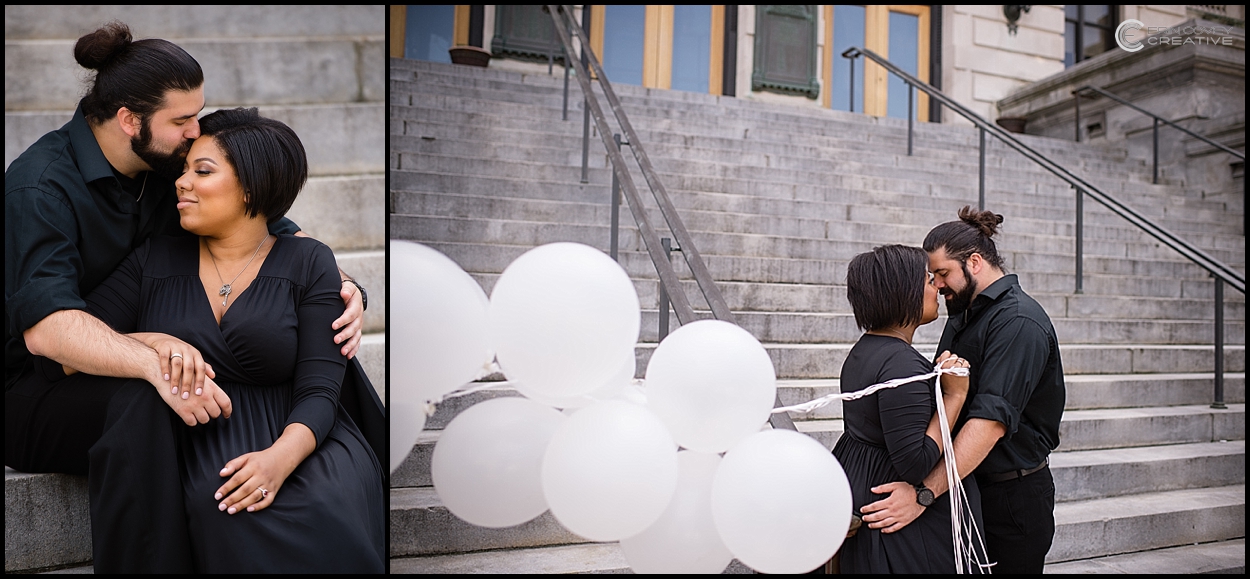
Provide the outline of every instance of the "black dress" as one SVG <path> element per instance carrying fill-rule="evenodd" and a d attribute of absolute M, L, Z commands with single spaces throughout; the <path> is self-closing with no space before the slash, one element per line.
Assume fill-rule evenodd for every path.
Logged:
<path fill-rule="evenodd" d="M 216 382 L 232 400 L 233 416 L 179 431 L 180 471 L 152 484 L 182 485 L 195 571 L 217 573 L 259 572 L 383 573 L 386 559 L 383 470 L 373 450 L 338 400 L 347 362 L 333 342 L 332 322 L 343 313 L 339 278 L 332 251 L 314 239 L 280 235 L 251 284 L 236 295 L 218 325 L 199 276 L 199 243 L 196 237 L 156 237 L 128 256 L 115 273 L 88 297 L 89 311 L 120 332 L 163 332 L 196 346 L 216 372 Z M 231 515 L 218 511 L 214 493 L 226 481 L 218 474 L 228 460 L 270 447 L 288 424 L 298 422 L 311 428 L 318 446 L 286 479 L 270 507 L 258 512 Z"/>
<path fill-rule="evenodd" d="M 936 410 L 934 378 L 882 390 L 859 399 L 843 402 L 845 430 L 832 451 L 848 475 L 853 501 L 853 512 L 862 517 L 861 507 L 887 497 L 874 493 L 869 489 L 886 483 L 902 481 L 915 485 L 923 481 L 941 458 L 937 444 L 924 433 Z M 855 536 L 845 541 L 840 552 L 841 573 L 953 573 L 955 569 L 951 538 L 949 497 L 944 493 L 914 521 L 899 531 L 887 534 L 862 524 Z M 932 371 L 933 365 L 908 344 L 897 338 L 865 334 L 850 351 L 841 372 L 841 390 L 845 393 L 854 392 L 888 380 L 926 374 Z M 975 480 L 970 476 L 962 481 L 980 529 L 980 499 Z"/>

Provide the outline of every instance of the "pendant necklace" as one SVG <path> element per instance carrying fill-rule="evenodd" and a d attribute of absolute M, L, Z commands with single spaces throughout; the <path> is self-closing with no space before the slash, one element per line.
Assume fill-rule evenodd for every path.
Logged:
<path fill-rule="evenodd" d="M 145 172 L 145 177 L 143 183 L 141 187 L 141 191 L 135 200 L 136 204 L 140 202 L 144 194 L 146 187 L 146 183 L 147 179 L 150 174 L 150 170 L 149 172 Z"/>
<path fill-rule="evenodd" d="M 232 285 L 250 265 L 269 236 L 266 234 L 245 266 L 233 280 L 229 283 L 225 283 L 209 246 L 205 240 L 205 246 L 209 253 L 219 277 L 219 281 L 224 282 L 219 291 L 219 295 L 223 297 L 222 305 L 225 306 L 232 291 Z"/>

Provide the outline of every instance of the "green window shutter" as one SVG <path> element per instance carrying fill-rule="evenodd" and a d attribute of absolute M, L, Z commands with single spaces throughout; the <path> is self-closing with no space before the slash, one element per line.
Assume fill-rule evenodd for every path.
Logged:
<path fill-rule="evenodd" d="M 757 5 L 756 12 L 754 66 L 752 77 L 752 89 L 803 95 L 814 100 L 819 94 L 817 75 L 817 5 Z"/>
<path fill-rule="evenodd" d="M 551 16 L 543 10 L 542 5 L 496 5 L 495 30 L 491 45 L 491 52 L 496 57 L 504 56 L 533 61 L 546 62 L 549 52 L 554 51 L 556 61 L 563 64 L 562 49 L 556 40 Z"/>

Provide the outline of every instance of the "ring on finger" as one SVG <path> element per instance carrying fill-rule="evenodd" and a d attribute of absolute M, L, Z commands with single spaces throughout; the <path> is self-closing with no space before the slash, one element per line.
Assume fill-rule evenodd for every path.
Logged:
<path fill-rule="evenodd" d="M 183 358 L 183 355 L 180 353 L 174 353 L 170 355 L 170 359 L 171 361 L 175 358 Z"/>
<path fill-rule="evenodd" d="M 262 497 L 262 501 L 266 499 L 270 491 L 262 487 L 258 488 L 258 489 L 261 493 Z"/>

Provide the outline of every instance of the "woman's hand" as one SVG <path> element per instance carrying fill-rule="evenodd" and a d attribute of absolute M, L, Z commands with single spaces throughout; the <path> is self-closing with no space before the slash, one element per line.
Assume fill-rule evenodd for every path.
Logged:
<path fill-rule="evenodd" d="M 943 394 L 949 396 L 957 396 L 961 398 L 966 398 L 969 387 L 969 376 L 959 376 L 951 374 L 941 374 L 941 385 Z M 942 355 L 938 358 L 939 367 L 946 369 L 951 368 L 969 368 L 969 362 L 952 354 L 948 351 L 944 351 Z"/>
<path fill-rule="evenodd" d="M 170 393 L 186 400 L 193 390 L 197 396 L 205 396 L 205 379 L 217 377 L 211 366 L 206 362 L 198 349 L 182 340 L 164 333 L 137 333 L 130 335 L 156 351 L 160 360 L 161 374 L 170 384 Z"/>
<path fill-rule="evenodd" d="M 257 512 L 272 505 L 279 490 L 286 479 L 294 470 L 315 448 L 315 438 L 308 426 L 298 423 L 292 423 L 286 427 L 282 436 L 268 449 L 243 455 L 228 462 L 220 472 L 220 477 L 231 477 L 215 492 L 214 499 L 220 501 L 218 509 L 232 515 L 244 510 L 248 512 Z"/>

